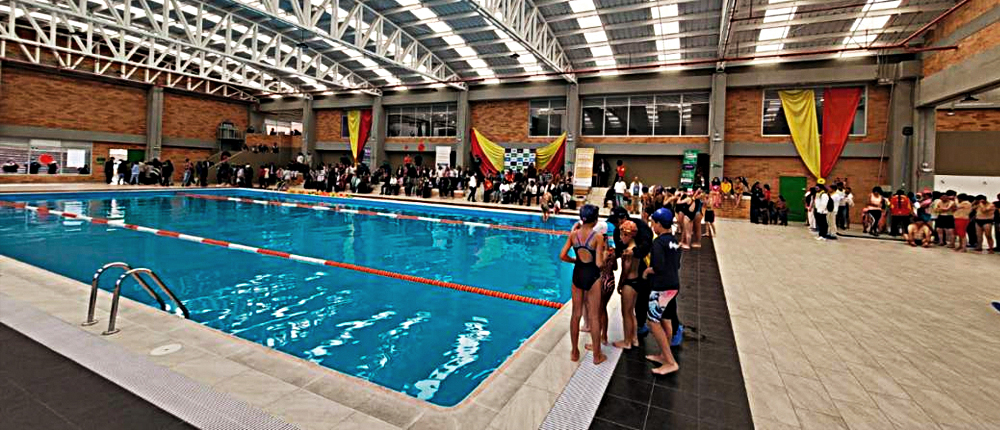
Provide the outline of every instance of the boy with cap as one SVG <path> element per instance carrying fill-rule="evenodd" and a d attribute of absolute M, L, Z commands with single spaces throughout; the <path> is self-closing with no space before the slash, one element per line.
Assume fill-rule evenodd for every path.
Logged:
<path fill-rule="evenodd" d="M 670 350 L 670 340 L 678 322 L 676 298 L 680 287 L 679 275 L 681 254 L 680 245 L 672 234 L 673 214 L 669 209 L 661 208 L 654 212 L 652 216 L 654 232 L 658 235 L 653 242 L 650 265 L 643 273 L 643 278 L 648 279 L 651 292 L 649 296 L 647 317 L 649 327 L 661 349 L 661 353 L 657 355 L 646 355 L 647 359 L 661 364 L 651 371 L 655 374 L 664 375 L 677 371 L 679 367 Z"/>

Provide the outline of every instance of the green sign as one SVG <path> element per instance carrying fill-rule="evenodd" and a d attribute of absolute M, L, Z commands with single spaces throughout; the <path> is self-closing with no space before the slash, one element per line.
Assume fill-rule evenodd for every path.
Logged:
<path fill-rule="evenodd" d="M 680 179 L 680 186 L 689 189 L 694 186 L 694 182 L 696 175 L 699 150 L 685 150 L 683 154 Z"/>

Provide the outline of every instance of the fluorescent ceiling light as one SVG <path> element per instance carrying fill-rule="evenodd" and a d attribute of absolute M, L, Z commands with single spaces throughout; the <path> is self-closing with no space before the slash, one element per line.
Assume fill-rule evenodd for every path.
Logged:
<path fill-rule="evenodd" d="M 459 46 L 465 44 L 465 40 L 461 36 L 455 35 L 444 36 L 443 40 L 447 43 L 452 46 Z"/>
<path fill-rule="evenodd" d="M 574 13 L 578 13 L 583 12 L 592 11 L 596 10 L 593 0 L 573 0 L 568 2 L 569 7 Z"/>
<path fill-rule="evenodd" d="M 588 43 L 594 43 L 605 42 L 608 40 L 605 31 L 596 31 L 592 32 L 584 33 L 584 36 Z"/>
<path fill-rule="evenodd" d="M 438 17 L 436 16 L 438 15 L 431 10 L 426 8 L 417 9 L 409 11 L 420 20 L 424 20 Z"/>
<path fill-rule="evenodd" d="M 609 45 L 603 45 L 590 48 L 593 56 L 598 57 L 604 57 L 613 55 L 613 51 Z"/>
<path fill-rule="evenodd" d="M 578 18 L 577 21 L 579 28 L 593 28 L 602 26 L 602 22 L 599 16 L 588 16 L 590 17 Z"/>

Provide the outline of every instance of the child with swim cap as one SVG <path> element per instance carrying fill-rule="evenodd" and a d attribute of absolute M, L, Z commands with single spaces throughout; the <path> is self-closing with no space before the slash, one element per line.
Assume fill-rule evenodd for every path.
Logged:
<path fill-rule="evenodd" d="M 625 220 L 619 225 L 621 241 L 625 243 L 625 248 L 622 252 L 622 272 L 618 290 L 621 296 L 621 306 L 624 336 L 623 340 L 614 342 L 614 346 L 624 349 L 628 349 L 639 346 L 637 330 L 637 319 L 635 313 L 636 297 L 640 282 L 644 282 L 639 273 L 640 261 L 634 257 L 634 250 L 636 246 L 635 237 L 638 231 L 638 226 L 632 220 Z"/>
<path fill-rule="evenodd" d="M 565 262 L 574 264 L 572 279 L 572 308 L 570 326 L 570 333 L 572 346 L 571 361 L 578 361 L 580 354 L 578 347 L 580 318 L 584 315 L 584 297 L 586 296 L 587 307 L 586 311 L 587 317 L 590 322 L 594 364 L 600 364 L 608 358 L 601 352 L 600 325 L 598 307 L 601 303 L 601 268 L 605 264 L 606 240 L 596 227 L 598 223 L 598 207 L 587 204 L 579 210 L 581 224 L 577 229 L 575 225 L 560 253 L 560 259 Z M 575 257 L 570 257 L 569 252 L 572 247 Z"/>
<path fill-rule="evenodd" d="M 648 279 L 651 292 L 648 302 L 648 324 L 661 350 L 661 354 L 645 356 L 648 359 L 661 365 L 651 371 L 655 374 L 664 375 L 677 371 L 679 367 L 670 350 L 670 340 L 678 320 L 676 299 L 680 286 L 679 274 L 681 254 L 681 247 L 672 234 L 673 214 L 669 209 L 660 208 L 652 216 L 652 227 L 657 236 L 652 245 L 650 267 L 644 271 L 643 278 Z"/>

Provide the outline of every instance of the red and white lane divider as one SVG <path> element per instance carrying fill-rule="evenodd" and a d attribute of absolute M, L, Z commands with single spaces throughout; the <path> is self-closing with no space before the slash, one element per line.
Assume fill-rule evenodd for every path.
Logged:
<path fill-rule="evenodd" d="M 379 216 L 392 219 L 409 220 L 468 226 L 480 228 L 529 232 L 554 235 L 568 235 L 569 233 L 565 231 L 495 224 L 490 224 L 466 221 L 435 218 L 364 210 L 350 209 L 334 205 L 319 203 L 314 204 L 290 202 L 275 200 L 264 200 L 245 198 L 186 193 L 178 193 L 178 196 L 210 200 L 249 203 L 271 206 L 294 207 L 315 210 L 347 213 L 356 215 Z"/>
<path fill-rule="evenodd" d="M 37 207 L 19 203 L 0 201 L 0 206 L 10 207 L 32 211 L 41 215 L 50 215 L 85 221 L 95 224 L 106 224 L 136 231 L 198 243 L 217 246 L 244 252 L 288 259 L 310 264 L 341 268 L 391 278 L 430 285 L 497 298 L 558 309 L 562 307 L 562 303 L 455 283 L 424 278 L 408 275 L 346 263 L 310 257 L 262 248 L 248 246 L 221 240 L 200 237 L 167 230 L 158 229 L 127 223 L 121 220 L 112 220 L 68 212 L 50 209 L 43 206 Z"/>

